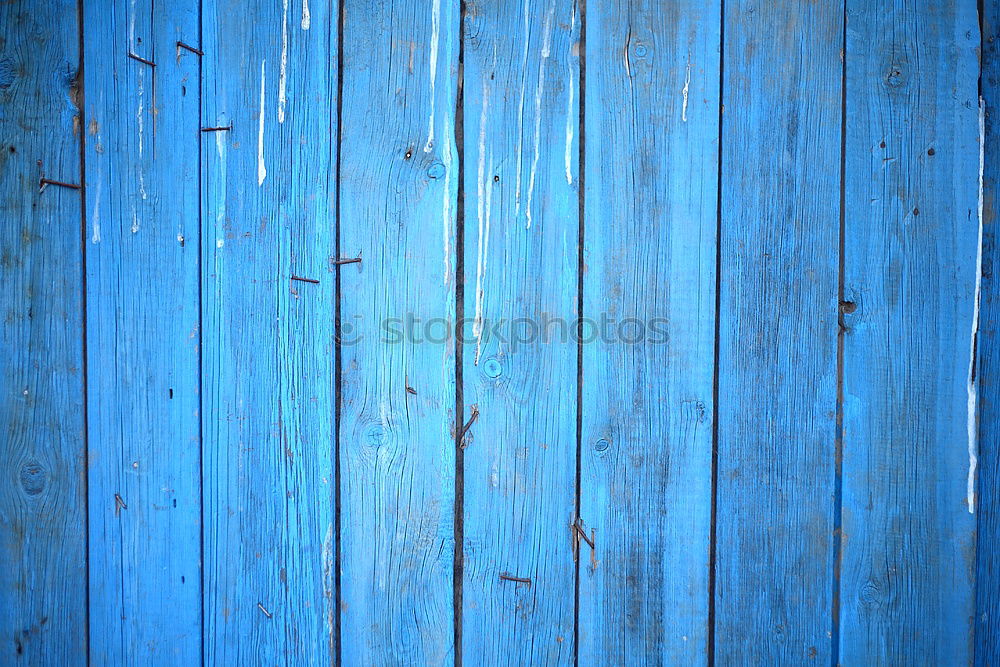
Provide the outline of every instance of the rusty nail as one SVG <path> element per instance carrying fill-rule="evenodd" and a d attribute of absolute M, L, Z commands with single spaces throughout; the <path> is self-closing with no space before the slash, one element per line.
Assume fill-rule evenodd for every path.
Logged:
<path fill-rule="evenodd" d="M 460 436 L 460 440 L 464 440 L 465 436 L 473 424 L 479 416 L 479 410 L 477 405 L 471 405 L 471 413 L 470 417 L 463 427 Z"/>
<path fill-rule="evenodd" d="M 578 536 L 584 540 L 592 550 L 596 547 L 592 537 L 588 537 L 586 533 L 580 524 L 580 520 L 579 518 L 574 522 L 573 526 Z"/>
<path fill-rule="evenodd" d="M 501 572 L 499 576 L 501 580 L 511 581 L 519 583 L 524 583 L 530 586 L 533 581 L 529 578 L 520 577 L 512 575 L 507 572 Z"/>
<path fill-rule="evenodd" d="M 151 67 L 156 67 L 155 63 L 149 60 L 139 56 L 131 52 L 127 52 L 128 57 Z"/>
<path fill-rule="evenodd" d="M 176 41 L 176 45 L 178 49 L 182 48 L 187 50 L 199 56 L 203 56 L 204 54 L 202 50 L 198 49 L 180 41 Z"/>
<path fill-rule="evenodd" d="M 347 264 L 358 263 L 362 262 L 362 258 L 360 256 L 355 258 L 351 258 L 337 259 L 332 261 L 333 266 L 338 266 Z"/>
<path fill-rule="evenodd" d="M 316 279 L 301 277 L 293 274 L 290 280 L 304 282 L 312 284 L 319 284 L 320 281 Z"/>
<path fill-rule="evenodd" d="M 263 613 L 269 619 L 273 617 L 272 613 L 271 613 L 265 608 L 261 602 L 257 602 L 257 606 Z"/>
<path fill-rule="evenodd" d="M 59 181 L 41 177 L 40 180 L 39 192 L 44 191 L 45 187 L 49 185 L 63 187 L 76 190 L 80 190 L 81 186 L 77 184 Z"/>
<path fill-rule="evenodd" d="M 201 128 L 201 132 L 231 131 L 233 127 L 231 123 L 230 125 L 226 126 L 213 126 Z"/>
<path fill-rule="evenodd" d="M 116 513 L 121 509 L 127 509 L 127 505 L 120 495 L 117 492 L 114 496 L 116 507 Z"/>

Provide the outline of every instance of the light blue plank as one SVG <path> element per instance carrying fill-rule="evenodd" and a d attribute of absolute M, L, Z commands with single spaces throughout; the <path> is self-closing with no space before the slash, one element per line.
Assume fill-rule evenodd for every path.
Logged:
<path fill-rule="evenodd" d="M 457 157 L 454 136 L 458 56 L 458 2 L 430 0 L 378 4 L 349 0 L 343 5 L 343 109 L 341 142 L 340 253 L 364 260 L 341 268 L 342 386 L 339 437 L 341 532 L 341 657 L 345 665 L 419 664 L 440 665 L 453 662 L 454 444 L 455 367 L 453 342 L 435 343 L 445 338 L 455 315 Z M 382 328 L 388 319 L 410 317 L 421 320 L 407 337 Z M 387 325 L 398 333 L 404 328 L 398 321 Z"/>
<path fill-rule="evenodd" d="M 736 0 L 725 2 L 721 191 L 717 513 L 717 554 L 715 660 L 721 664 L 798 664 L 812 658 L 818 664 L 831 662 L 837 375 L 839 217 L 843 5 L 839 3 L 786 2 L 765 4 Z"/>
<path fill-rule="evenodd" d="M 975 519 L 966 503 L 970 437 L 975 445 L 974 398 L 971 385 L 978 237 L 978 17 L 973 3 L 954 1 L 924 7 L 897 2 L 885 5 L 849 0 L 847 13 L 844 277 L 844 344 L 843 497 L 840 659 L 845 664 L 967 664 L 971 657 L 974 602 Z"/>
<path fill-rule="evenodd" d="M 335 619 L 334 430 L 334 331 L 335 277 L 330 260 L 335 250 L 334 145 L 330 136 L 336 136 L 336 6 L 315 0 L 308 3 L 310 20 L 305 22 L 302 2 L 203 0 L 203 124 L 210 126 L 232 126 L 232 130 L 203 134 L 203 303 L 205 658 L 210 664 L 329 664 L 334 658 Z"/>
<path fill-rule="evenodd" d="M 193 53 L 177 50 L 177 40 L 198 47 L 198 3 L 186 0 L 162 3 L 119 1 L 107 4 L 85 3 L 87 226 L 85 233 L 87 264 L 88 413 L 89 429 L 90 623 L 91 660 L 99 664 L 123 664 L 132 660 L 154 664 L 195 664 L 201 660 L 201 532 L 199 352 L 199 60 Z M 126 56 L 128 52 L 156 63 L 155 68 Z"/>
<path fill-rule="evenodd" d="M 463 403 L 477 408 L 479 415 L 464 439 L 464 560 L 462 628 L 464 664 L 504 664 L 571 665 L 574 657 L 574 554 L 571 527 L 575 514 L 577 370 L 576 319 L 577 311 L 579 211 L 579 7 L 571 0 L 528 0 L 522 4 L 487 2 L 467 5 L 464 38 L 464 296 Z M 504 579 L 505 575 L 531 581 Z"/>
<path fill-rule="evenodd" d="M 978 422 L 978 453 L 976 505 L 977 532 L 975 636 L 974 657 L 976 666 L 994 665 L 1000 658 L 1000 560 L 996 558 L 1000 537 L 1000 408 L 998 388 L 1000 384 L 1000 289 L 995 272 L 1000 266 L 1000 248 L 996 231 L 997 189 L 1000 178 L 1000 84 L 1000 33 L 1000 1 L 986 0 L 982 6 L 982 67 L 981 90 L 983 109 L 983 168 L 981 185 L 983 189 L 981 214 L 983 226 L 977 374 Z"/>
<path fill-rule="evenodd" d="M 4 469 L 0 492 L 0 664 L 83 665 L 87 658 L 86 559 L 86 500 L 81 225 L 81 190 L 51 185 L 39 193 L 40 177 L 80 185 L 79 30 L 76 1 L 45 3 L 5 3 L 0 6 L 0 281 L 0 454 Z"/>
<path fill-rule="evenodd" d="M 582 467 L 580 490 L 581 516 L 595 545 L 580 544 L 580 664 L 706 664 L 709 638 L 709 551 L 712 499 L 712 446 L 719 109 L 720 3 L 684 2 L 660 5 L 624 0 L 600 0 L 586 3 L 586 163 L 584 315 L 595 322 L 607 317 L 610 333 L 583 345 Z"/>

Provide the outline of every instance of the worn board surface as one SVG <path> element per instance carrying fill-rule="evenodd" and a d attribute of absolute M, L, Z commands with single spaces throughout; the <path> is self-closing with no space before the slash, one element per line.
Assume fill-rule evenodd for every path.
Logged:
<path fill-rule="evenodd" d="M 303 28 L 302 4 L 287 1 L 246 3 L 206 0 L 203 6 L 202 117 L 204 126 L 233 126 L 229 131 L 202 133 L 203 287 L 202 306 L 204 538 L 204 653 L 208 663 L 328 663 L 335 649 L 334 383 L 334 326 L 335 279 L 330 262 L 335 251 L 334 150 L 330 138 L 336 116 L 336 80 L 329 63 L 336 58 L 335 8 L 326 3 L 311 3 L 309 29 Z"/>
<path fill-rule="evenodd" d="M 81 190 L 57 186 L 39 187 L 42 176 L 79 187 L 81 181 L 79 100 L 80 34 L 75 3 L 53 2 L 35 8 L 19 2 L 0 5 L 0 282 L 0 457 L 4 470 L 0 485 L 0 663 L 84 665 L 87 653 L 87 574 L 82 262 L 80 231 Z"/>
<path fill-rule="evenodd" d="M 130 0 L 45 4 L 16 0 L 0 5 L 0 448 L 7 473 L 0 500 L 0 662 L 38 664 L 628 664 L 996 662 L 997 537 L 995 200 L 996 3 L 884 4 L 795 0 L 657 3 L 622 0 L 409 0 L 379 5 L 352 0 Z"/>
<path fill-rule="evenodd" d="M 847 2 L 843 328 L 843 495 L 840 660 L 844 662 L 967 664 L 971 658 L 974 600 L 975 519 L 968 495 L 970 448 L 976 447 L 974 358 L 977 321 L 979 122 L 977 85 L 979 36 L 975 8 L 968 2 L 942 2 L 933 8 L 899 4 L 889 13 L 868 3 Z"/>
<path fill-rule="evenodd" d="M 339 433 L 341 545 L 340 618 L 343 663 L 350 665 L 393 664 L 447 665 L 454 660 L 453 597 L 455 454 L 453 427 L 455 408 L 455 346 L 448 333 L 455 316 L 456 228 L 458 164 L 454 135 L 458 63 L 458 5 L 439 0 L 374 5 L 351 0 L 343 6 L 343 101 L 340 176 L 340 253 L 363 261 L 340 267 L 340 329 L 342 372 Z"/>
<path fill-rule="evenodd" d="M 717 578 L 715 589 L 715 658 L 723 663 L 797 663 L 809 657 L 829 663 L 831 654 L 837 359 L 842 9 L 837 3 L 757 3 L 725 2 L 721 148 L 720 277 L 718 397 Z"/>
<path fill-rule="evenodd" d="M 659 6 L 638 2 L 601 0 L 587 3 L 585 156 L 586 164 L 583 306 L 588 328 L 607 322 L 592 342 L 584 343 L 580 500 L 581 523 L 595 544 L 580 543 L 580 663 L 703 664 L 708 655 L 715 315 L 720 23 L 719 7 L 695 2 Z"/>
<path fill-rule="evenodd" d="M 88 380 L 89 529 L 92 542 L 110 547 L 90 551 L 90 659 L 104 664 L 122 664 L 129 659 L 192 664 L 201 657 L 201 491 L 199 361 L 199 247 L 200 235 L 199 172 L 199 58 L 176 47 L 177 41 L 198 44 L 198 2 L 161 3 L 120 1 L 103 8 L 88 3 L 83 19 L 85 32 L 109 26 L 105 41 L 85 43 L 87 222 L 85 230 L 88 367 L 97 369 Z M 155 67 L 128 57 L 130 53 L 156 63 Z"/>
<path fill-rule="evenodd" d="M 464 41 L 465 191 L 465 314 L 463 365 L 464 403 L 479 414 L 464 439 L 464 507 L 463 650 L 466 663 L 572 664 L 574 652 L 574 555 L 571 526 L 575 517 L 577 348 L 574 338 L 577 304 L 579 75 L 578 6 L 570 0 L 547 0 L 514 7 L 491 1 L 467 4 Z"/>

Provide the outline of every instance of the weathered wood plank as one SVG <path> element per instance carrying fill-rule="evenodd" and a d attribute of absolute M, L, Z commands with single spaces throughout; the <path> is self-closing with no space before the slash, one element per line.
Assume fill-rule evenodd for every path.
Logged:
<path fill-rule="evenodd" d="M 595 547 L 580 544 L 580 664 L 703 664 L 707 661 L 709 626 L 709 551 L 712 498 L 712 445 L 719 111 L 720 3 L 686 2 L 658 5 L 626 0 L 601 0 L 586 3 L 586 162 L 584 314 L 588 320 L 610 322 L 606 332 L 583 346 L 582 467 L 580 490 L 581 516 Z"/>
<path fill-rule="evenodd" d="M 340 253 L 364 261 L 340 267 L 342 385 L 339 442 L 341 529 L 341 606 L 342 660 L 345 665 L 418 664 L 439 665 L 453 662 L 454 446 L 455 354 L 453 341 L 444 342 L 455 316 L 457 159 L 454 135 L 458 56 L 458 3 L 446 0 L 378 4 L 346 0 L 343 7 L 343 100 L 341 144 Z M 413 320 L 412 335 L 402 333 L 408 317 Z"/>
<path fill-rule="evenodd" d="M 197 46 L 199 39 L 198 2 L 187 0 L 162 3 L 117 1 L 107 4 L 84 3 L 87 202 L 87 282 L 88 400 L 91 660 L 100 664 L 124 664 L 133 660 L 196 665 L 201 659 L 201 496 L 199 364 L 199 59 L 175 46 L 178 40 Z M 155 68 L 127 56 L 131 53 L 157 64 Z"/>
<path fill-rule="evenodd" d="M 977 340 L 978 456 L 976 498 L 977 531 L 975 637 L 974 656 L 976 666 L 992 665 L 1000 654 L 1000 560 L 996 556 L 1000 539 L 1000 412 L 1000 329 L 1000 289 L 995 271 L 1000 267 L 1000 240 L 997 235 L 998 185 L 1000 181 L 1000 40 L 1000 0 L 986 0 L 982 5 L 981 25 L 982 57 L 981 90 L 983 110 L 982 123 L 982 198 L 981 203 L 982 245 L 979 331 Z"/>
<path fill-rule="evenodd" d="M 335 650 L 334 403 L 334 333 L 335 275 L 330 262 L 335 250 L 335 174 L 337 24 L 335 5 L 312 0 L 307 24 L 301 2 L 203 0 L 203 123 L 233 129 L 203 134 L 203 302 L 205 657 L 211 664 L 330 664 Z"/>
<path fill-rule="evenodd" d="M 0 307 L 0 451 L 4 471 L 0 486 L 0 660 L 4 664 L 85 664 L 87 656 L 86 561 L 86 499 L 81 226 L 81 191 L 52 184 L 40 192 L 40 177 L 80 185 L 79 30 L 76 2 L 59 1 L 48 3 L 5 3 L 0 6 L 0 278 L 3 285 Z"/>
<path fill-rule="evenodd" d="M 722 664 L 830 662 L 831 656 L 837 376 L 839 213 L 841 137 L 843 4 L 839 3 L 758 3 L 736 0 L 725 2 L 720 264 L 716 629 L 715 659 Z"/>
<path fill-rule="evenodd" d="M 977 15 L 973 3 L 953 1 L 927 6 L 894 3 L 890 8 L 851 0 L 847 1 L 845 190 L 844 211 L 843 496 L 840 660 L 845 664 L 911 663 L 968 664 L 972 645 L 975 520 L 966 502 L 970 438 L 976 439 L 971 379 L 978 236 L 978 184 Z"/>
<path fill-rule="evenodd" d="M 479 415 L 464 439 L 464 524 L 463 651 L 465 664 L 511 664 L 572 665 L 575 579 L 571 528 L 575 513 L 577 370 L 576 328 L 578 269 L 579 106 L 579 6 L 572 0 L 530 0 L 517 5 L 486 1 L 467 2 L 464 30 L 464 285 L 463 393 L 467 420 L 474 405 Z"/>

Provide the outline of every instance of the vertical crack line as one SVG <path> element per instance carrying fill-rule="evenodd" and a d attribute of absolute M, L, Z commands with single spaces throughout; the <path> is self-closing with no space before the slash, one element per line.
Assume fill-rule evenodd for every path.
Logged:
<path fill-rule="evenodd" d="M 722 235 L 723 203 L 722 197 L 723 151 L 723 127 L 725 56 L 725 25 L 726 13 L 725 0 L 720 0 L 719 63 L 717 186 L 715 277 L 715 304 L 713 378 L 712 398 L 713 408 L 711 470 L 711 498 L 709 548 L 707 643 L 706 650 L 707 663 L 710 667 L 715 664 L 717 538 L 719 434 L 719 413 L 720 349 L 722 266 Z"/>
<path fill-rule="evenodd" d="M 77 98 L 79 118 L 79 130 L 80 209 L 81 297 L 80 307 L 81 319 L 81 363 L 83 426 L 83 462 L 89 461 L 89 414 L 88 405 L 89 399 L 87 321 L 87 239 L 86 152 L 85 88 L 84 71 L 85 62 L 84 7 L 84 0 L 77 0 L 78 41 Z M 82 476 L 84 553 L 85 572 L 84 576 L 85 582 L 84 644 L 87 663 L 90 664 L 90 551 L 89 471 Z"/>
<path fill-rule="evenodd" d="M 342 620 L 341 616 L 342 594 L 341 572 L 342 568 L 341 473 L 341 429 L 343 401 L 341 323 L 342 313 L 342 265 L 337 264 L 335 268 L 334 330 L 334 442 L 332 463 L 334 482 L 334 518 L 336 539 L 335 551 L 334 586 L 335 590 L 334 609 L 336 620 L 333 639 L 334 649 L 333 662 L 338 665 L 342 663 Z M 336 124 L 336 141 L 335 176 L 335 257 L 341 258 L 342 205 L 341 200 L 343 130 L 344 29 L 345 15 L 344 0 L 337 3 L 336 22 L 337 49 L 336 68 Z"/>
<path fill-rule="evenodd" d="M 454 137 L 457 168 L 457 179 L 454 280 L 455 309 L 456 317 L 454 336 L 455 391 L 454 432 L 455 461 L 453 537 L 453 646 L 455 667 L 461 667 L 463 662 L 464 530 L 464 451 L 461 446 L 464 417 L 464 391 L 463 380 L 464 346 L 462 326 L 465 311 L 464 296 L 465 261 L 464 254 L 465 198 L 464 101 L 464 75 L 466 2 L 462 0 L 460 4 L 458 39 L 458 76 L 455 109 Z"/>
<path fill-rule="evenodd" d="M 205 566 L 205 533 L 204 468 L 205 435 L 204 420 L 206 402 L 204 388 L 204 244 L 205 237 L 204 224 L 204 179 L 206 175 L 202 136 L 204 97 L 204 57 L 198 57 L 198 64 L 198 159 L 198 249 L 197 264 L 198 286 L 198 377 L 197 381 L 199 406 L 198 414 L 199 446 L 198 458 L 199 464 L 199 514 L 200 518 L 199 539 L 199 566 L 200 642 L 200 665 L 205 666 Z M 203 29 L 203 0 L 198 1 L 198 48 L 203 49 L 204 42 Z"/>
<path fill-rule="evenodd" d="M 840 169 L 837 307 L 838 327 L 837 331 L 836 410 L 834 469 L 834 490 L 831 594 L 831 666 L 836 667 L 839 663 L 840 608 L 842 556 L 842 498 L 843 480 L 842 469 L 843 451 L 845 331 L 844 312 L 841 304 L 845 302 L 846 181 L 847 112 L 847 7 L 845 0 L 842 9 L 841 88 Z"/>
<path fill-rule="evenodd" d="M 580 25 L 578 54 L 578 158 L 577 175 L 578 219 L 577 280 L 577 391 L 575 485 L 575 521 L 579 519 L 581 511 L 582 457 L 583 403 L 583 381 L 584 377 L 582 332 L 583 326 L 584 290 L 584 278 L 583 274 L 585 230 L 585 186 L 586 180 L 585 165 L 586 125 L 585 120 L 586 98 L 586 0 L 579 0 L 578 6 Z M 580 567 L 577 553 L 574 576 L 574 622 L 573 663 L 575 667 L 579 664 L 580 588 Z"/>

